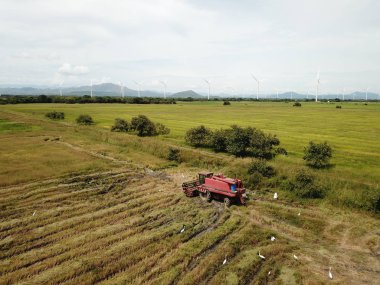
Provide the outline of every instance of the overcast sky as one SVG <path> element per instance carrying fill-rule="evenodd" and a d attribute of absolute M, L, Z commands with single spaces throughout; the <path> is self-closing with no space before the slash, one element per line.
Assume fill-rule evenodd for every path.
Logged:
<path fill-rule="evenodd" d="M 141 82 L 143 89 L 162 90 L 159 80 L 166 81 L 171 92 L 189 89 L 205 93 L 207 89 L 203 77 L 211 81 L 212 92 L 241 93 L 247 94 L 255 92 L 256 88 L 251 73 L 262 81 L 261 88 L 263 93 L 274 93 L 277 87 L 280 91 L 314 92 L 317 73 L 320 68 L 321 93 L 360 90 L 364 90 L 369 86 L 371 91 L 380 92 L 380 1 L 362 0 L 296 0 L 280 1 L 264 0 L 256 1 L 236 0 L 90 0 L 0 0 L 0 85 L 19 84 L 27 86 L 34 85 L 56 85 L 61 83 L 65 86 L 89 84 L 92 78 L 94 83 L 107 82 L 123 82 L 125 86 L 136 89 L 134 81 Z"/>

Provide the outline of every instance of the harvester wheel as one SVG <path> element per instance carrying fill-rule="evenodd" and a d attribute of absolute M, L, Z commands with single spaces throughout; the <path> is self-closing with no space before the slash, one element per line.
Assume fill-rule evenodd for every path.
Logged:
<path fill-rule="evenodd" d="M 210 192 L 208 190 L 206 193 L 207 202 L 211 202 L 212 200 L 212 196 Z"/>
<path fill-rule="evenodd" d="M 230 198 L 226 197 L 224 199 L 225 208 L 226 206 L 227 208 L 230 207 L 231 203 L 231 202 Z"/>

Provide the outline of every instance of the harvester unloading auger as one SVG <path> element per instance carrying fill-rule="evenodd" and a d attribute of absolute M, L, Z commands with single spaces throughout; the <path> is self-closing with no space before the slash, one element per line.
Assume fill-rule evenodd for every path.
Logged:
<path fill-rule="evenodd" d="M 246 196 L 246 190 L 243 186 L 242 181 L 238 179 L 228 178 L 221 174 L 215 175 L 210 172 L 200 172 L 197 180 L 190 181 L 182 183 L 182 188 L 185 195 L 189 197 L 200 196 L 205 198 L 209 203 L 213 199 L 223 200 L 226 206 L 229 207 L 232 202 L 239 203 L 244 205 Z"/>

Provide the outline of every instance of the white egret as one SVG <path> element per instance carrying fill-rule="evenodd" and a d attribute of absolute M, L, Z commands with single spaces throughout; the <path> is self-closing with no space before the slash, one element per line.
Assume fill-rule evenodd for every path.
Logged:
<path fill-rule="evenodd" d="M 295 260 L 296 260 L 300 259 L 294 254 L 293 256 Z"/>
<path fill-rule="evenodd" d="M 259 250 L 258 256 L 260 257 L 260 258 L 265 260 L 265 256 L 261 255 Z"/>
<path fill-rule="evenodd" d="M 331 271 L 331 267 L 329 267 L 329 271 L 328 275 L 330 279 L 333 279 L 333 275 Z"/>
<path fill-rule="evenodd" d="M 273 235 L 271 238 L 271 241 L 275 241 L 276 239 Z"/>
<path fill-rule="evenodd" d="M 225 260 L 224 258 L 223 264 L 224 266 L 227 262 L 227 255 L 225 255 Z"/>
<path fill-rule="evenodd" d="M 183 227 L 180 231 L 180 233 L 183 233 L 185 230 L 185 225 L 183 225 Z"/>
<path fill-rule="evenodd" d="M 35 216 L 36 212 L 35 210 L 32 216 Z"/>
<path fill-rule="evenodd" d="M 273 198 L 276 199 L 278 198 L 278 194 L 279 193 L 275 192 Z"/>

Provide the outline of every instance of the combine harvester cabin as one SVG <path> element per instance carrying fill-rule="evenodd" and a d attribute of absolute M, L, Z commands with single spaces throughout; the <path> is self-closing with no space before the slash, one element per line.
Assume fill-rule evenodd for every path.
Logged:
<path fill-rule="evenodd" d="M 198 196 L 198 195 L 210 202 L 214 199 L 219 200 L 223 200 L 227 208 L 233 203 L 245 204 L 246 190 L 243 186 L 242 181 L 238 179 L 227 178 L 222 174 L 215 175 L 210 172 L 200 172 L 197 180 L 182 183 L 182 189 L 186 196 L 191 197 Z"/>

